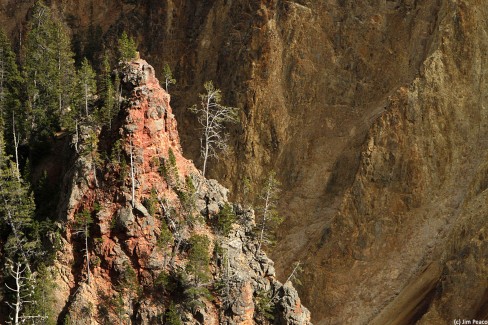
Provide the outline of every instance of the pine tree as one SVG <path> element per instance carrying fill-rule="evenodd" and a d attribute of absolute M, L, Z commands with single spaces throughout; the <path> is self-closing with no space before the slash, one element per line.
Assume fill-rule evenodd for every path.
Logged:
<path fill-rule="evenodd" d="M 166 312 L 165 318 L 166 320 L 166 324 L 171 325 L 182 325 L 183 323 L 175 306 L 172 302 Z"/>
<path fill-rule="evenodd" d="M 82 64 L 77 74 L 77 81 L 78 91 L 80 92 L 82 100 L 80 104 L 83 108 L 82 110 L 86 117 L 90 116 L 89 115 L 89 109 L 93 104 L 97 89 L 96 86 L 96 74 L 92 67 L 86 58 L 82 59 Z"/>
<path fill-rule="evenodd" d="M 11 310 L 10 319 L 11 324 L 22 324 L 29 320 L 44 320 L 44 317 L 36 313 L 30 313 L 27 309 L 28 305 L 34 303 L 32 293 L 35 288 L 36 283 L 31 265 L 31 258 L 39 253 L 39 242 L 36 237 L 32 238 L 34 225 L 33 217 L 35 208 L 33 198 L 29 193 L 28 187 L 21 179 L 17 168 L 5 152 L 5 145 L 3 135 L 3 130 L 0 130 L 0 162 L 0 223 L 9 228 L 10 233 L 3 248 L 6 262 L 3 270 L 6 276 L 5 286 L 10 296 L 5 301 Z"/>
<path fill-rule="evenodd" d="M 189 259 L 186 269 L 189 273 L 193 275 L 195 286 L 198 286 L 210 279 L 210 275 L 209 264 L 210 263 L 209 248 L 210 243 L 209 238 L 205 235 L 193 235 L 189 240 L 191 247 L 189 252 L 188 261 Z"/>
<path fill-rule="evenodd" d="M 54 289 L 57 287 L 50 269 L 43 264 L 40 264 L 37 270 L 36 280 L 34 285 L 31 299 L 34 303 L 27 305 L 26 310 L 26 314 L 31 315 L 39 315 L 38 320 L 43 320 L 39 323 L 34 324 L 52 325 L 56 325 L 56 315 L 52 307 L 55 303 Z"/>
<path fill-rule="evenodd" d="M 126 32 L 124 31 L 118 41 L 118 45 L 119 57 L 120 61 L 125 62 L 131 61 L 132 59 L 136 58 L 137 54 L 137 47 L 135 42 L 133 38 L 128 36 Z"/>
<path fill-rule="evenodd" d="M 3 30 L 0 29 L 0 119 L 7 125 L 11 124 L 7 122 L 11 119 L 13 112 L 19 118 L 21 118 L 20 113 L 20 105 L 21 89 L 22 79 L 16 63 L 16 58 L 9 41 Z M 12 128 L 6 127 L 6 132 L 10 132 Z"/>
<path fill-rule="evenodd" d="M 103 104 L 100 111 L 100 116 L 99 118 L 103 125 L 107 125 L 111 128 L 112 119 L 117 113 L 116 104 L 115 100 L 116 94 L 115 87 L 112 81 L 111 75 L 112 71 L 110 64 L 109 58 L 106 52 L 103 58 L 101 70 L 101 74 L 99 80 L 99 84 L 100 94 Z"/>
<path fill-rule="evenodd" d="M 71 45 L 71 38 L 67 28 L 62 21 L 53 17 L 55 28 L 56 43 L 55 46 L 55 58 L 57 62 L 57 78 L 58 85 L 57 89 L 58 101 L 58 115 L 60 119 L 69 108 L 72 101 L 73 89 L 77 81 L 76 76 L 77 76 L 74 64 L 74 54 Z"/>
<path fill-rule="evenodd" d="M 61 116 L 67 112 L 71 103 L 72 92 L 75 73 L 74 63 L 70 37 L 67 29 L 60 20 L 55 17 L 51 11 L 42 1 L 38 1 L 34 7 L 33 14 L 29 22 L 24 51 L 24 77 L 26 81 L 27 101 L 30 114 L 30 127 L 36 133 L 43 131 L 50 135 L 59 128 Z"/>
<path fill-rule="evenodd" d="M 36 240 L 32 241 L 28 236 L 32 229 L 33 223 L 33 218 L 35 207 L 33 197 L 29 192 L 29 188 L 22 180 L 18 174 L 18 170 L 10 158 L 5 152 L 5 144 L 2 133 L 0 135 L 0 220 L 9 227 L 11 231 L 4 248 L 8 257 L 14 261 L 20 260 L 24 263 L 28 263 L 30 257 L 35 253 L 39 243 Z"/>
<path fill-rule="evenodd" d="M 15 153 L 15 158 L 17 169 L 19 169 L 19 164 L 18 149 L 19 145 L 23 140 L 22 135 L 25 136 L 26 132 L 23 132 L 26 127 L 24 122 L 26 119 L 25 111 L 21 109 L 21 91 L 22 79 L 17 66 L 14 52 L 12 51 L 10 43 L 3 31 L 0 29 L 0 123 L 3 127 L 5 139 L 13 142 L 13 146 L 7 146 L 6 151 Z"/>

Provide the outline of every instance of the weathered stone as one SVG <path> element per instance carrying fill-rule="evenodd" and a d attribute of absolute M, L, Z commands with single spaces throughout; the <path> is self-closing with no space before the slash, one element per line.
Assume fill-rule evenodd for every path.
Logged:
<path fill-rule="evenodd" d="M 131 236 L 135 235 L 135 217 L 132 212 L 132 207 L 128 206 L 127 206 L 120 209 L 117 214 L 117 226 L 124 230 L 127 234 L 127 235 Z"/>
<path fill-rule="evenodd" d="M 136 202 L 134 205 L 134 209 L 140 213 L 145 217 L 151 217 L 147 210 L 145 206 L 139 202 Z"/>

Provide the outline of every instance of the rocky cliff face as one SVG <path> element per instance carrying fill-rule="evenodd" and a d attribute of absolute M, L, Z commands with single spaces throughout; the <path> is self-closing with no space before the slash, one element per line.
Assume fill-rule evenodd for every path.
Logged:
<path fill-rule="evenodd" d="M 56 289 L 57 305 L 60 320 L 69 320 L 71 324 L 100 324 L 113 323 L 158 324 L 169 321 L 167 311 L 171 304 L 175 305 L 184 324 L 255 324 L 261 317 L 257 306 L 262 291 L 270 294 L 274 308 L 271 312 L 277 321 L 284 324 L 310 324 L 310 312 L 302 306 L 295 290 L 289 283 L 284 286 L 276 280 L 273 263 L 263 252 L 258 252 L 253 233 L 254 215 L 252 210 L 244 210 L 238 206 L 233 207 L 237 220 L 227 236 L 219 235 L 214 225 L 220 217 L 219 213 L 227 204 L 227 190 L 215 181 L 203 179 L 192 163 L 182 156 L 175 119 L 169 104 L 169 95 L 160 87 L 153 68 L 142 59 L 127 64 L 121 77 L 124 90 L 121 112 L 112 129 L 100 131 L 89 127 L 81 127 L 77 145 L 79 154 L 72 168 L 65 176 L 64 185 L 67 194 L 60 207 L 60 215 L 66 219 L 66 231 L 56 263 L 58 288 Z M 191 287 L 192 274 L 189 270 L 189 253 L 193 248 L 192 239 L 194 235 L 206 236 L 209 240 L 206 254 L 210 256 L 209 274 L 210 278 L 197 286 L 207 288 L 213 297 L 193 296 L 193 302 L 184 291 Z M 84 236 L 77 221 L 84 212 L 90 214 L 94 221 L 89 226 L 88 246 L 84 246 Z M 108 161 L 97 159 L 94 150 L 107 153 Z M 99 139 L 98 149 L 94 149 L 94 139 Z"/>
<path fill-rule="evenodd" d="M 255 185 L 269 169 L 276 169 L 286 189 L 282 201 L 282 211 L 288 218 L 273 254 L 280 278 L 289 273 L 291 261 L 298 259 L 306 262 L 302 296 L 318 324 L 409 324 L 417 321 L 423 324 L 444 324 L 455 318 L 487 317 L 486 251 L 486 148 L 487 105 L 484 90 L 487 86 L 485 67 L 487 49 L 486 4 L 477 0 L 311 1 L 152 1 L 138 2 L 107 0 L 73 5 L 73 1 L 52 1 L 71 15 L 70 23 L 77 34 L 86 32 L 90 23 L 101 26 L 108 40 L 122 27 L 131 30 L 140 38 L 141 50 L 159 65 L 166 60 L 175 68 L 178 83 L 172 98 L 181 109 L 193 104 L 203 82 L 212 79 L 222 88 L 231 105 L 241 107 L 244 113 L 242 127 L 233 131 L 235 151 L 212 167 L 211 173 L 233 189 L 239 189 L 242 182 L 234 176 L 251 177 Z M 191 131 L 193 120 L 182 109 L 175 112 L 179 119 L 183 147 L 198 161 L 198 143 Z M 27 4 L 3 0 L 4 15 L 16 15 L 17 20 L 6 19 L 13 30 L 22 22 Z"/>

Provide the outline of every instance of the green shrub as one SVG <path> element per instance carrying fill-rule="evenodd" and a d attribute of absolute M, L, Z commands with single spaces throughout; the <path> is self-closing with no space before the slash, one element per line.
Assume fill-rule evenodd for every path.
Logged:
<path fill-rule="evenodd" d="M 161 230 L 157 243 L 158 247 L 163 248 L 168 244 L 172 242 L 173 238 L 173 236 L 167 225 L 166 221 L 164 220 L 165 219 L 161 220 Z"/>
<path fill-rule="evenodd" d="M 172 325 L 183 325 L 183 322 L 182 322 L 178 312 L 176 309 L 175 305 L 172 303 L 171 304 L 166 312 L 165 319 L 166 320 L 165 324 Z"/>
<path fill-rule="evenodd" d="M 272 299 L 271 292 L 263 290 L 256 292 L 255 301 L 255 314 L 254 316 L 257 321 L 261 323 L 265 320 L 272 321 L 274 318 L 274 313 L 275 305 Z"/>
<path fill-rule="evenodd" d="M 223 208 L 222 208 L 217 216 L 217 229 L 221 235 L 226 236 L 228 236 L 230 232 L 232 229 L 233 224 L 235 223 L 237 219 L 236 215 L 233 210 L 232 206 L 228 203 L 226 202 Z"/>
<path fill-rule="evenodd" d="M 190 286 L 184 291 L 185 297 L 185 305 L 192 313 L 196 312 L 199 308 L 203 308 L 205 305 L 201 299 L 205 299 L 209 300 L 213 298 L 211 294 L 207 288 L 200 286 Z"/>
<path fill-rule="evenodd" d="M 179 184 L 179 175 L 177 166 L 176 157 L 172 149 L 173 148 L 169 148 L 168 153 L 168 159 L 161 158 L 158 170 L 160 175 L 164 177 L 169 187 L 174 188 L 178 188 Z"/>
<path fill-rule="evenodd" d="M 194 235 L 189 239 L 190 247 L 188 258 L 188 263 L 186 267 L 187 272 L 194 276 L 195 286 L 210 279 L 210 273 L 209 266 L 210 260 L 209 251 L 210 239 L 205 235 Z"/>
<path fill-rule="evenodd" d="M 155 188 L 152 188 L 151 191 L 150 197 L 148 198 L 144 198 L 143 203 L 149 214 L 150 215 L 154 217 L 156 215 L 158 204 L 158 200 L 157 193 Z"/>

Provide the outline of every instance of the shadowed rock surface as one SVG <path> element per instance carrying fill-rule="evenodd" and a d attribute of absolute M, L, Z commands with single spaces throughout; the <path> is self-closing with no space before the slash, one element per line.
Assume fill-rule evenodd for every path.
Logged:
<path fill-rule="evenodd" d="M 295 289 L 288 283 L 284 286 L 275 279 L 274 263 L 262 252 L 257 251 L 258 244 L 254 232 L 254 211 L 233 206 L 237 221 L 226 236 L 219 233 L 213 225 L 218 221 L 220 211 L 227 203 L 227 190 L 216 181 L 204 179 L 191 162 L 182 156 L 175 119 L 169 104 L 169 95 L 160 87 L 153 68 L 143 60 L 136 60 L 127 65 L 122 71 L 123 95 L 122 109 L 112 129 L 100 134 L 100 150 L 110 152 L 111 160 L 98 165 L 98 186 L 95 182 L 92 156 L 84 154 L 89 150 L 91 134 L 99 131 L 86 127 L 80 129 L 79 151 L 83 154 L 75 155 L 75 162 L 66 174 L 63 186 L 66 194 L 59 208 L 61 219 L 65 221 L 66 227 L 56 261 L 57 274 L 56 303 L 60 323 L 67 319 L 73 324 L 103 324 L 129 321 L 133 324 L 161 324 L 170 303 L 177 304 L 178 312 L 184 324 L 269 324 L 269 320 L 259 319 L 257 308 L 259 292 L 267 292 L 274 299 L 271 314 L 283 324 L 310 324 L 310 313 L 302 304 Z M 209 289 L 212 294 L 210 298 L 203 295 L 190 302 L 188 292 L 195 280 L 188 267 L 194 235 L 205 236 L 209 239 L 208 279 L 196 286 Z M 91 265 L 89 279 L 83 250 L 74 223 L 76 216 L 83 211 L 91 211 L 94 221 L 90 228 L 89 248 Z M 172 240 L 161 241 L 164 231 L 173 233 Z M 170 151 L 175 155 L 175 165 L 168 166 Z M 198 189 L 198 193 L 190 192 L 189 178 Z M 123 165 L 129 156 L 134 165 Z M 159 282 L 162 276 L 168 279 L 164 285 Z M 161 175 L 161 166 L 165 166 L 166 172 Z"/>
<path fill-rule="evenodd" d="M 477 0 L 313 1 L 144 1 L 140 2 L 105 0 L 95 2 L 53 1 L 53 5 L 63 9 L 76 35 L 85 33 L 91 23 L 102 28 L 104 37 L 112 41 L 119 30 L 126 29 L 138 37 L 141 52 L 159 67 L 166 61 L 173 67 L 178 81 L 172 96 L 184 148 L 198 164 L 198 141 L 194 136 L 195 119 L 184 110 L 195 102 L 205 80 L 214 80 L 230 105 L 243 108 L 242 127 L 232 129 L 234 151 L 210 167 L 210 175 L 219 179 L 235 193 L 240 193 L 244 177 L 250 177 L 256 187 L 270 169 L 275 169 L 284 186 L 281 210 L 288 218 L 280 233 L 280 238 L 272 253 L 280 279 L 286 277 L 294 260 L 303 260 L 305 269 L 300 293 L 316 324 L 446 324 L 457 318 L 484 318 L 488 310 L 486 197 L 488 162 L 486 53 L 488 49 L 486 3 Z M 17 35 L 29 3 L 3 0 L 3 14 L 12 34 Z"/>

